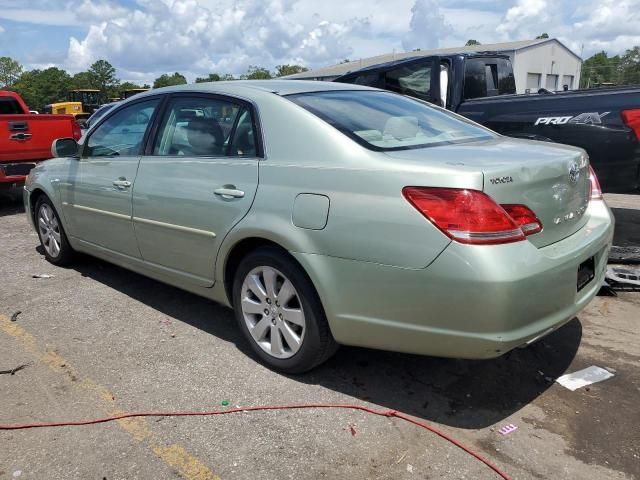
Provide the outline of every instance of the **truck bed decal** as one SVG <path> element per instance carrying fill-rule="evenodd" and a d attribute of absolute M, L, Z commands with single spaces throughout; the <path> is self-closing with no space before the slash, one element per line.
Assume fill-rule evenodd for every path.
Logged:
<path fill-rule="evenodd" d="M 602 124 L 601 119 L 611 112 L 605 112 L 601 113 L 595 112 L 585 112 L 572 117 L 573 116 L 564 116 L 542 117 L 537 118 L 534 125 L 560 125 L 569 123 L 576 124 L 588 124 L 592 125 L 597 124 Z"/>

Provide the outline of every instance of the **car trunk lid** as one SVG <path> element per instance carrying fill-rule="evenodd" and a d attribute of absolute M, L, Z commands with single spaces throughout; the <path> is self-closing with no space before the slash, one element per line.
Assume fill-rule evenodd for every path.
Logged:
<path fill-rule="evenodd" d="M 482 172 L 484 179 L 483 191 L 500 204 L 523 204 L 534 212 L 542 224 L 542 231 L 528 236 L 528 240 L 538 247 L 549 245 L 569 236 L 579 230 L 587 221 L 585 214 L 588 205 L 590 188 L 588 159 L 583 151 L 577 148 L 556 144 L 503 138 L 486 141 L 411 150 L 389 152 L 388 155 L 399 159 L 443 164 L 463 170 L 476 169 Z"/>

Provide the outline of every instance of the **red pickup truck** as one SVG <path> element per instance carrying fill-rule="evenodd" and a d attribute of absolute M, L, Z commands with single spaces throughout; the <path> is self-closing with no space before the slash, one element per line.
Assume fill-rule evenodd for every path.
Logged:
<path fill-rule="evenodd" d="M 80 127 L 71 115 L 30 114 L 29 110 L 19 95 L 14 92 L 0 90 L 0 190 L 11 189 L 21 186 L 24 182 L 29 172 L 37 162 L 51 158 L 51 146 L 54 139 L 72 137 L 77 140 L 82 136 Z"/>

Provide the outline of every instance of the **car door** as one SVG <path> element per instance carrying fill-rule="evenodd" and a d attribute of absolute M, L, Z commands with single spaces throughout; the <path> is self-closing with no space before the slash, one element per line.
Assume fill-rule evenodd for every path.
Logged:
<path fill-rule="evenodd" d="M 133 195 L 133 217 L 135 230 L 141 255 L 151 268 L 201 286 L 212 286 L 214 279 L 214 264 L 219 247 L 226 234 L 250 209 L 258 184 L 258 159 L 261 153 L 253 107 L 244 101 L 224 96 L 197 94 L 174 94 L 168 101 L 158 126 L 154 141 L 141 159 Z"/>
<path fill-rule="evenodd" d="M 129 104 L 113 112 L 90 133 L 82 148 L 81 158 L 75 162 L 73 176 L 60 190 L 64 213 L 70 235 L 92 246 L 100 247 L 119 254 L 140 258 L 132 222 L 132 191 L 136 176 L 140 157 L 145 141 L 147 130 L 162 98 L 156 97 Z"/>

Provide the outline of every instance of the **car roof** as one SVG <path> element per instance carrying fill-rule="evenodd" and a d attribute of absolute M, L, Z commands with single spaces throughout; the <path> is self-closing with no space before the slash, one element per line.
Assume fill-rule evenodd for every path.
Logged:
<path fill-rule="evenodd" d="M 374 73 L 392 68 L 393 67 L 412 63 L 418 61 L 429 61 L 430 58 L 435 57 L 440 57 L 440 58 L 457 56 L 471 59 L 476 58 L 490 57 L 493 58 L 509 58 L 508 55 L 502 54 L 495 52 L 488 51 L 484 52 L 463 53 L 455 54 L 443 54 L 430 56 L 418 55 L 371 65 L 356 70 L 350 71 L 336 78 L 335 81 L 339 83 L 341 79 L 356 76 L 367 73 Z"/>
<path fill-rule="evenodd" d="M 182 92 L 206 92 L 248 96 L 264 93 L 283 95 L 314 92 L 341 90 L 376 90 L 370 87 L 348 84 L 307 80 L 235 80 L 232 81 L 207 82 L 166 87 L 155 89 L 139 94 L 131 98 L 138 98 L 159 93 Z"/>

